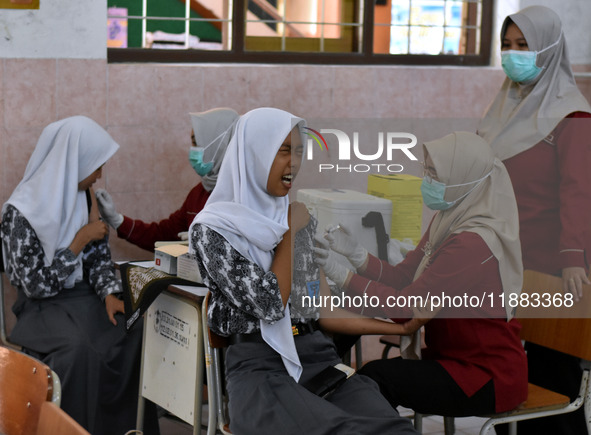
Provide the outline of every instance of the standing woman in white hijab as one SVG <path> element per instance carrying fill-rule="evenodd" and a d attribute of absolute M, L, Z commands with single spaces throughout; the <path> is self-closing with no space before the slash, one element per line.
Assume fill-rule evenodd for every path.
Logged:
<path fill-rule="evenodd" d="M 117 231 L 117 236 L 145 250 L 154 251 L 154 243 L 157 241 L 186 240 L 188 229 L 196 214 L 201 211 L 215 186 L 226 148 L 232 136 L 234 127 L 239 117 L 237 112 L 229 108 L 216 108 L 203 112 L 190 114 L 193 132 L 191 136 L 192 142 L 189 152 L 189 160 L 194 170 L 201 177 L 201 181 L 190 191 L 181 207 L 166 218 L 157 222 L 148 223 L 138 219 L 133 219 L 118 212 L 111 196 L 105 189 L 99 189 L 96 193 L 101 215 L 106 222 Z"/>
<path fill-rule="evenodd" d="M 127 334 L 124 327 L 123 303 L 116 295 L 120 290 L 107 242 L 108 226 L 98 219 L 98 212 L 91 186 L 102 175 L 102 167 L 120 147 L 105 130 L 89 118 L 77 115 L 51 124 L 44 129 L 26 167 L 24 177 L 2 208 L 1 236 L 4 264 L 11 283 L 18 290 L 18 297 L 13 309 L 18 319 L 11 335 L 11 340 L 50 366 L 59 376 L 62 387 L 61 407 L 94 435 L 122 433 L 135 427 L 142 327 L 135 327 Z"/>
<path fill-rule="evenodd" d="M 333 342 L 318 329 L 318 313 L 300 303 L 302 296 L 317 293 L 323 279 L 312 259 L 312 244 L 315 231 L 305 207 L 300 202 L 289 205 L 288 194 L 299 169 L 303 151 L 301 130 L 305 121 L 279 109 L 263 108 L 250 111 L 240 118 L 221 167 L 218 183 L 204 209 L 197 216 L 190 230 L 190 246 L 197 258 L 204 282 L 211 292 L 208 314 L 209 327 L 217 334 L 229 337 L 230 345 L 226 354 L 226 378 L 229 397 L 230 429 L 235 433 L 246 435 L 284 434 L 293 435 L 333 435 L 415 434 L 410 421 L 400 417 L 381 395 L 375 383 L 366 377 L 353 375 L 326 399 L 312 393 L 302 385 L 323 370 L 340 362 Z M 295 240 L 295 251 L 292 255 L 292 236 Z M 383 325 L 377 319 L 365 319 Z"/>
<path fill-rule="evenodd" d="M 591 107 L 578 89 L 573 75 L 560 19 L 554 11 L 542 6 L 531 6 L 507 17 L 501 29 L 502 64 L 507 77 L 479 126 L 478 133 L 489 142 L 494 152 L 505 164 L 513 183 L 519 212 L 521 241 L 524 267 L 562 277 L 564 292 L 578 302 L 582 294 L 582 284 L 589 284 L 588 274 L 591 248 Z M 578 359 L 527 343 L 530 381 L 574 398 L 578 394 L 581 372 Z M 535 429 L 527 433 L 585 433 L 583 409 L 573 413 L 520 423 L 519 432 L 524 433 L 526 426 L 544 428 L 541 432 Z M 552 422 L 564 421 L 552 430 L 548 425 Z"/>

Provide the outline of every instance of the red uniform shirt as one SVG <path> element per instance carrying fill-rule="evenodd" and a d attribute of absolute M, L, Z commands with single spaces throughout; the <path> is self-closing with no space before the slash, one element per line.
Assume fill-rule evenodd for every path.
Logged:
<path fill-rule="evenodd" d="M 402 296 L 401 302 L 412 295 L 431 296 L 476 296 L 484 301 L 483 307 L 461 311 L 441 312 L 425 325 L 425 341 L 428 347 L 423 353 L 423 358 L 437 360 L 446 370 L 467 395 L 471 396 L 492 379 L 494 383 L 497 413 L 513 409 L 527 398 L 527 359 L 519 337 L 520 325 L 515 318 L 508 323 L 504 316 L 505 311 L 501 304 L 502 287 L 497 260 L 479 235 L 467 231 L 449 236 L 431 256 L 429 265 L 415 282 L 411 281 L 422 258 L 427 236 L 423 237 L 416 250 L 408 253 L 406 259 L 396 267 L 371 256 L 364 278 L 355 274 L 348 287 L 355 293 L 379 297 L 383 303 L 388 295 Z M 395 313 L 412 317 L 412 311 L 407 307 Z M 467 316 L 463 318 L 446 318 L 455 313 Z M 386 313 L 390 318 L 393 311 L 387 309 Z M 378 280 L 381 272 L 380 282 L 365 279 Z"/>
<path fill-rule="evenodd" d="M 198 212 L 202 210 L 211 193 L 204 189 L 201 182 L 190 191 L 181 208 L 174 212 L 168 218 L 158 222 L 146 223 L 139 219 L 134 220 L 124 215 L 124 220 L 117 230 L 118 237 L 126 240 L 148 251 L 154 251 L 154 243 L 157 241 L 166 241 L 179 240 L 178 233 L 188 231 L 190 225 Z"/>
<path fill-rule="evenodd" d="M 591 249 L 591 118 L 591 113 L 576 112 L 563 120 L 546 140 L 542 141 L 533 147 L 504 161 L 513 185 L 519 210 L 520 232 L 524 268 L 552 274 L 559 276 L 563 267 L 588 267 L 589 258 L 584 255 Z"/>

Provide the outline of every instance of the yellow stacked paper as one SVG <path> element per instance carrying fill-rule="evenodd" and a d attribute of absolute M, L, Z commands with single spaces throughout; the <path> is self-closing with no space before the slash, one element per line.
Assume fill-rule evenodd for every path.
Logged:
<path fill-rule="evenodd" d="M 389 199 L 391 200 L 393 205 L 391 226 L 390 231 L 390 237 L 400 240 L 407 238 L 411 239 L 416 246 L 421 238 L 421 230 L 423 203 L 420 188 L 422 178 L 406 174 L 399 174 L 385 175 L 373 174 L 368 176 L 368 194 Z"/>

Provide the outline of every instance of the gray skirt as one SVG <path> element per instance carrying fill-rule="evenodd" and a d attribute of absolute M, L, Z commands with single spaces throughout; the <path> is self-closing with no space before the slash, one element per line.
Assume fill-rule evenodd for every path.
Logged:
<path fill-rule="evenodd" d="M 94 435 L 106 435 L 123 434 L 136 426 L 135 420 L 139 387 L 139 369 L 142 335 L 142 321 L 126 332 L 123 314 L 116 314 L 117 327 L 109 321 L 104 304 L 87 283 L 81 282 L 71 289 L 66 289 L 55 297 L 44 299 L 28 299 L 21 294 L 14 308 L 18 315 L 17 322 L 11 334 L 11 340 L 18 344 L 50 366 L 59 375 L 62 386 L 62 408 Z"/>
<path fill-rule="evenodd" d="M 376 383 L 367 377 L 355 374 L 326 399 L 313 394 L 296 382 L 287 373 L 279 355 L 265 343 L 239 343 L 229 347 L 226 357 L 226 374 L 229 399 L 230 429 L 237 435 L 291 434 L 306 435 L 340 435 L 417 434 L 409 420 L 400 416 L 381 394 Z M 328 366 L 342 362 L 337 355 L 334 343 L 319 330 L 312 334 L 296 337 L 295 343 L 304 370 L 299 383 L 305 382 Z"/>

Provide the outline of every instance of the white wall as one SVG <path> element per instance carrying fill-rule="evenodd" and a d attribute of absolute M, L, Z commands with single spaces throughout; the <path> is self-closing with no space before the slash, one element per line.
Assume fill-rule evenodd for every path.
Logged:
<path fill-rule="evenodd" d="M 503 22 L 507 15 L 517 12 L 520 8 L 520 0 L 498 0 L 494 2 L 494 15 L 493 28 L 491 52 L 491 65 L 500 67 L 501 63 L 500 56 L 500 33 Z"/>
<path fill-rule="evenodd" d="M 520 0 L 521 8 L 534 5 L 540 5 L 548 7 L 552 9 L 558 14 L 562 21 L 565 38 L 569 47 L 571 64 L 591 64 L 591 33 L 589 25 L 589 21 L 591 17 L 591 0 Z"/>
<path fill-rule="evenodd" d="M 106 59 L 106 0 L 40 0 L 40 10 L 14 10 L 0 9 L 0 58 L 60 58 L 83 59 Z"/>

